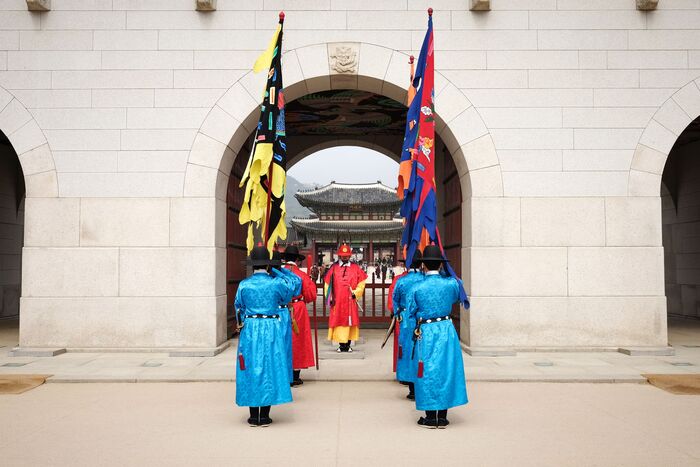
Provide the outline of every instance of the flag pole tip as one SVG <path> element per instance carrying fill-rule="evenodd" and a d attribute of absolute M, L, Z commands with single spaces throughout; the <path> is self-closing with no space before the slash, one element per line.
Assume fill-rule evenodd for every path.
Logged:
<path fill-rule="evenodd" d="M 415 58 L 412 54 L 409 58 L 409 64 L 413 64 L 415 59 Z"/>
<path fill-rule="evenodd" d="M 432 16 L 433 12 L 432 6 L 430 9 L 429 7 L 427 11 L 429 16 Z"/>
<path fill-rule="evenodd" d="M 280 22 L 283 22 L 285 18 L 285 14 L 284 11 L 280 11 L 279 16 Z"/>

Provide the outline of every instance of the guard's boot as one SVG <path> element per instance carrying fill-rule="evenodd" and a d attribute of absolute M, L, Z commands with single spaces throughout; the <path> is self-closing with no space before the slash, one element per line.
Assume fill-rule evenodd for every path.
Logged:
<path fill-rule="evenodd" d="M 445 410 L 439 410 L 437 415 L 438 421 L 438 426 L 436 426 L 440 429 L 444 429 L 448 426 L 450 422 L 447 418 L 447 409 L 443 409 Z"/>
<path fill-rule="evenodd" d="M 406 398 L 413 401 L 414 399 L 415 401 L 415 388 L 414 383 L 408 383 L 409 391 L 408 396 L 407 394 Z"/>
<path fill-rule="evenodd" d="M 259 422 L 258 426 L 266 427 L 270 425 L 272 423 L 272 419 L 269 417 L 270 411 L 271 406 L 265 406 L 260 408 L 260 415 Z"/>
<path fill-rule="evenodd" d="M 293 379 L 292 386 L 296 386 L 304 384 L 300 377 L 300 374 L 301 370 L 294 370 L 293 373 Z"/>
<path fill-rule="evenodd" d="M 259 414 L 259 407 L 249 407 L 249 410 L 250 416 L 247 421 L 247 422 L 251 427 L 255 427 L 259 426 L 258 423 L 260 417 Z"/>
<path fill-rule="evenodd" d="M 421 427 L 433 429 L 438 428 L 437 411 L 426 411 L 426 416 L 419 419 L 417 423 Z"/>

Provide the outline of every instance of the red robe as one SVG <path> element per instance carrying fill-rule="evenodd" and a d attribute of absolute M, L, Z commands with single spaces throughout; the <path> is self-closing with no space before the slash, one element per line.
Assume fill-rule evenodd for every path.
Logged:
<path fill-rule="evenodd" d="M 398 353 L 399 344 L 398 343 L 399 339 L 400 327 L 397 322 L 394 329 L 393 350 L 393 371 L 396 372 Z M 405 271 L 400 274 L 395 276 L 389 288 L 388 293 L 387 309 L 393 313 L 393 291 L 398 279 L 406 275 L 409 271 Z"/>
<path fill-rule="evenodd" d="M 360 325 L 357 302 L 352 297 L 352 290 L 355 290 L 359 284 L 367 279 L 365 272 L 356 264 L 351 262 L 348 266 L 340 266 L 340 263 L 334 263 L 324 277 L 324 281 L 327 286 L 332 283 L 333 306 L 331 306 L 329 318 L 329 328 L 344 326 L 351 327 Z"/>
<path fill-rule="evenodd" d="M 292 271 L 301 278 L 302 282 L 301 294 L 292 298 L 292 305 L 293 315 L 298 327 L 298 334 L 292 331 L 292 359 L 293 369 L 297 370 L 315 366 L 314 353 L 310 325 L 310 321 L 306 304 L 315 300 L 317 293 L 317 289 L 315 284 L 310 277 L 296 266 L 288 263 L 283 266 Z"/>

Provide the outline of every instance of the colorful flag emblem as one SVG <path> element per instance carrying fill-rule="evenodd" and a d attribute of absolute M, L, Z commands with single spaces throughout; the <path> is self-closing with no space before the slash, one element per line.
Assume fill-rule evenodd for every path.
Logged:
<path fill-rule="evenodd" d="M 280 14 L 279 25 L 267 48 L 254 63 L 253 72 L 259 72 L 268 68 L 267 82 L 261 107 L 261 113 L 256 132 L 250 157 L 239 186 L 245 186 L 243 203 L 239 215 L 239 222 L 243 224 L 248 223 L 247 249 L 249 254 L 255 244 L 254 225 L 260 228 L 262 238 L 271 254 L 275 244 L 279 238 L 286 239 L 287 231 L 285 219 L 286 163 L 285 104 L 282 79 L 281 57 L 284 15 Z"/>
<path fill-rule="evenodd" d="M 428 28 L 422 45 L 415 71 L 411 68 L 411 82 L 408 92 L 409 99 L 406 126 L 400 161 L 398 184 L 398 195 L 402 200 L 400 214 L 405 220 L 402 243 L 405 249 L 406 264 L 411 264 L 415 251 L 433 243 L 438 244 L 444 258 L 444 253 L 437 225 L 437 210 L 435 172 L 435 126 L 434 85 L 434 53 L 432 8 L 429 12 Z M 462 303 L 468 308 L 469 304 L 467 295 L 462 287 L 460 294 Z M 453 277 L 458 278 L 450 264 L 446 261 L 445 269 Z"/>

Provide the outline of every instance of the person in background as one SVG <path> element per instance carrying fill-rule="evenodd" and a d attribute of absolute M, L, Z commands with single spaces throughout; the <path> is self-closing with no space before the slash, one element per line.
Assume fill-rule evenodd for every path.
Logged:
<path fill-rule="evenodd" d="M 347 244 L 342 244 L 338 251 L 339 260 L 331 266 L 324 278 L 324 295 L 330 303 L 328 340 L 340 343 L 337 352 L 352 352 L 351 342 L 359 340 L 359 333 L 360 325 L 357 300 L 363 296 L 367 276 L 357 264 L 350 261 L 352 250 Z"/>
<path fill-rule="evenodd" d="M 289 307 L 292 313 L 292 346 L 293 386 L 304 384 L 300 377 L 301 370 L 315 365 L 310 322 L 306 304 L 315 301 L 317 290 L 314 281 L 304 272 L 299 267 L 299 263 L 305 259 L 305 255 L 299 253 L 298 247 L 294 245 L 288 245 L 282 255 L 285 263 L 284 267 L 291 271 L 301 279 L 302 284 L 300 293 L 292 297 Z"/>
<path fill-rule="evenodd" d="M 412 370 L 411 359 L 413 352 L 413 333 L 416 324 L 415 317 L 409 315 L 406 308 L 411 299 L 416 286 L 422 282 L 425 277 L 421 270 L 422 258 L 420 250 L 415 252 L 409 270 L 397 277 L 390 288 L 391 309 L 397 320 L 395 332 L 398 336 L 396 340 L 397 348 L 396 377 L 399 382 L 409 385 L 409 393 L 406 397 L 410 400 L 415 400 L 415 391 L 414 386 L 416 375 Z"/>

